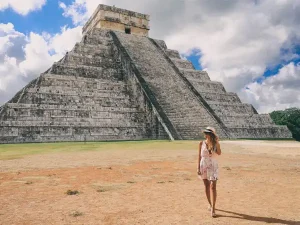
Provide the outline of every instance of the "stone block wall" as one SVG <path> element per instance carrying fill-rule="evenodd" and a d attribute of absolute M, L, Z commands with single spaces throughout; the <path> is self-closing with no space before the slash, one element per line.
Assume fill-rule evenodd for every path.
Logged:
<path fill-rule="evenodd" d="M 219 125 L 215 118 L 210 115 L 204 105 L 202 105 L 194 95 L 186 84 L 181 78 L 170 64 L 161 53 L 159 49 L 147 38 L 133 35 L 129 35 L 119 32 L 115 32 L 118 38 L 128 53 L 133 63 L 135 64 L 145 80 L 155 95 L 157 100 L 172 124 L 183 139 L 198 139 L 202 137 L 201 130 L 210 125 L 215 126 L 221 137 L 226 137 L 226 133 L 224 131 Z M 177 60 L 178 65 L 182 65 L 188 67 L 189 69 L 193 68 L 191 63 L 187 63 L 180 59 Z M 156 42 L 159 44 L 164 44 L 161 42 Z"/>
<path fill-rule="evenodd" d="M 139 35 L 144 36 L 148 36 L 149 26 L 149 15 L 139 13 L 131 11 L 118 8 L 100 4 L 91 17 L 87 22 L 83 28 L 83 33 L 86 33 L 90 31 L 95 28 L 107 29 L 112 30 L 118 31 L 125 32 L 125 28 L 131 28 L 131 34 Z"/>
<path fill-rule="evenodd" d="M 67 54 L 63 59 L 56 63 L 45 73 L 31 82 L 23 89 L 8 103 L 1 108 L 0 119 L 0 143 L 39 142 L 74 141 L 126 140 L 156 139 L 167 138 L 166 134 L 160 125 L 140 90 L 137 83 L 128 82 L 126 71 L 122 70 L 121 62 L 115 58 L 113 41 L 107 31 L 95 29 L 84 36 L 81 42 L 76 44 L 73 50 Z M 134 99 L 132 93 L 136 89 L 135 97 Z"/>
<path fill-rule="evenodd" d="M 214 126 L 221 138 L 292 138 L 286 126 L 276 126 L 268 115 L 259 115 L 252 105 L 243 103 L 235 93 L 227 92 L 220 82 L 211 81 L 206 71 L 196 71 L 191 62 L 181 59 L 178 51 L 168 49 L 164 41 L 152 39 L 137 35 L 129 35 L 122 32 L 115 32 L 104 29 L 93 28 L 86 32 L 81 42 L 76 44 L 72 51 L 68 52 L 63 58 L 17 93 L 8 103 L 0 107 L 0 143 L 76 141 L 125 140 L 158 139 L 197 139 L 202 138 L 201 130 L 208 126 Z"/>
<path fill-rule="evenodd" d="M 164 51 L 165 57 L 168 57 L 171 61 L 173 65 L 177 67 L 179 72 L 190 82 L 192 88 L 196 89 L 198 93 L 213 111 L 225 127 L 229 138 L 292 138 L 291 133 L 286 126 L 279 126 L 275 125 L 269 115 L 259 115 L 252 105 L 243 103 L 242 103 L 237 95 L 238 94 L 227 92 L 222 84 L 218 82 L 211 81 L 208 75 L 205 71 L 199 71 L 195 70 L 189 61 L 183 59 L 179 59 L 179 55 L 175 50 L 171 50 L 167 48 L 166 44 L 162 41 L 155 40 L 155 42 L 159 44 L 160 48 Z"/>

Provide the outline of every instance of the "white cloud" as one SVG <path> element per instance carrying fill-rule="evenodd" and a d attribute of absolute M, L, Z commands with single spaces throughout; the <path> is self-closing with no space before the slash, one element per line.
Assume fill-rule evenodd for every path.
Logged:
<path fill-rule="evenodd" d="M 88 15 L 86 9 L 86 5 L 85 0 L 75 0 L 72 5 L 67 6 L 62 2 L 59 3 L 59 7 L 63 9 L 64 11 L 63 16 L 67 17 L 71 17 L 74 24 L 75 25 L 83 25 L 84 22 L 88 20 Z"/>
<path fill-rule="evenodd" d="M 53 62 L 50 55 L 49 56 L 48 49 L 49 49 L 48 44 L 42 36 L 38 34 L 32 33 L 31 32 L 29 37 L 28 42 L 24 48 L 25 58 L 25 60 L 20 63 L 19 66 L 21 74 L 26 77 L 36 77 L 42 70 L 46 70 L 49 66 L 50 67 Z"/>
<path fill-rule="evenodd" d="M 49 40 L 49 47 L 51 51 L 57 53 L 51 57 L 55 59 L 56 60 L 58 60 L 64 56 L 66 52 L 71 50 L 74 46 L 76 42 L 80 41 L 82 36 L 82 26 L 80 26 L 70 29 L 65 26 L 61 28 L 61 32 L 52 36 Z"/>
<path fill-rule="evenodd" d="M 245 89 L 242 96 L 257 107 L 259 111 L 264 112 L 269 112 L 275 110 L 281 110 L 290 107 L 300 107 L 300 64 L 289 63 L 289 64 L 280 69 L 279 73 L 275 76 L 268 77 L 261 83 L 252 83 Z"/>
<path fill-rule="evenodd" d="M 9 23 L 10 24 L 0 24 L 0 105 L 9 100 L 17 92 L 30 81 L 38 76 L 52 65 L 56 61 L 63 57 L 64 53 L 72 49 L 76 42 L 80 41 L 81 37 L 81 27 L 73 28 L 72 29 L 63 27 L 60 33 L 52 35 L 48 34 L 49 33 L 37 34 L 32 32 L 27 36 L 15 30 L 13 25 Z"/>
<path fill-rule="evenodd" d="M 12 8 L 14 11 L 22 15 L 27 15 L 29 12 L 38 10 L 42 8 L 45 5 L 46 1 L 47 0 L 1 0 L 0 5 L 0 11 L 4 10 L 8 8 Z"/>

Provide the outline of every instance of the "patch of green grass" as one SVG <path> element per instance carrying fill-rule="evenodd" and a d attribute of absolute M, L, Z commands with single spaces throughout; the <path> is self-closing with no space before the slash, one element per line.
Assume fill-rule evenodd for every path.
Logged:
<path fill-rule="evenodd" d="M 95 151 L 99 151 L 128 150 L 171 150 L 198 149 L 198 141 L 173 141 L 163 140 L 165 141 L 157 140 L 148 140 L 146 141 L 127 141 L 105 142 L 89 142 L 85 143 L 81 142 L 71 142 L 49 143 L 40 143 L 18 144 L 0 144 L 0 160 L 7 160 L 21 158 L 25 157 L 29 155 L 46 154 L 53 153 L 72 152 Z"/>

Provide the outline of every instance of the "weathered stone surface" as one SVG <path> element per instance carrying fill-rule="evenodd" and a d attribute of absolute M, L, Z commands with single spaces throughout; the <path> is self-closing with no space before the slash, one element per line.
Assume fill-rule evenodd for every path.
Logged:
<path fill-rule="evenodd" d="M 237 94 L 228 92 L 220 82 L 211 81 L 206 71 L 196 71 L 191 62 L 180 58 L 178 51 L 168 49 L 164 41 L 151 39 L 147 37 L 149 16 L 104 5 L 100 5 L 84 28 L 84 35 L 81 41 L 58 62 L 21 90 L 7 103 L 0 107 L 0 143 L 75 141 L 162 139 L 197 139 L 202 136 L 201 130 L 208 126 L 214 126 L 221 138 L 292 138 L 286 126 L 276 126 L 268 115 L 259 115 L 251 104 L 242 103 Z M 125 34 L 124 28 L 132 28 L 132 35 Z"/>
<path fill-rule="evenodd" d="M 183 139 L 193 139 L 200 138 L 201 130 L 206 126 L 210 125 L 214 126 L 222 137 L 226 137 L 225 131 L 220 127 L 215 118 L 211 116 L 205 107 L 201 104 L 181 78 L 161 53 L 159 50 L 148 38 L 139 36 L 129 35 L 118 32 L 117 36 L 135 64 L 154 93 L 159 103 L 175 128 L 181 135 Z M 181 131 L 184 127 L 185 131 Z"/>
<path fill-rule="evenodd" d="M 133 101 L 127 84 L 123 78 L 123 72 L 119 62 L 112 53 L 113 43 L 107 31 L 94 30 L 91 34 L 83 38 L 82 42 L 75 45 L 74 49 L 65 56 L 60 62 L 56 63 L 45 73 L 29 84 L 22 90 L 8 103 L 1 108 L 0 121 L 0 143 L 39 142 L 66 141 L 128 140 L 166 138 L 166 134 L 159 122 L 154 120 L 153 114 L 143 99 L 139 102 Z"/>
<path fill-rule="evenodd" d="M 227 134 L 229 138 L 291 138 L 291 134 L 286 126 L 276 126 L 269 115 L 259 115 L 252 105 L 242 103 L 237 95 L 238 94 L 227 92 L 221 83 L 211 81 L 207 73 L 203 71 L 194 70 L 185 60 L 179 60 L 172 50 L 167 49 L 166 44 L 162 41 L 155 40 L 156 43 L 159 43 L 160 48 L 165 52 L 165 57 L 168 57 L 173 64 L 178 68 L 178 72 L 180 73 L 189 80 L 190 84 L 201 96 L 207 104 L 206 106 L 212 109 L 218 118 L 226 128 Z"/>

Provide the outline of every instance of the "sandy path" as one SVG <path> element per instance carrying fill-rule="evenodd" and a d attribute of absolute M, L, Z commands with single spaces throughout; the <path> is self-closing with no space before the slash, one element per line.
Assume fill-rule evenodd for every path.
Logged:
<path fill-rule="evenodd" d="M 217 218 L 210 218 L 205 198 L 203 186 L 196 176 L 196 165 L 197 153 L 196 149 L 164 150 L 157 149 L 149 150 L 125 150 L 53 154 L 29 156 L 22 159 L 0 161 L 0 224 L 6 225 L 45 224 L 163 224 L 260 224 L 268 223 L 273 224 L 300 224 L 300 143 L 294 142 L 242 141 L 224 141 L 222 144 L 223 154 L 219 161 L 221 169 L 218 187 Z M 68 189 L 80 191 L 79 195 L 69 195 L 65 194 Z"/>

